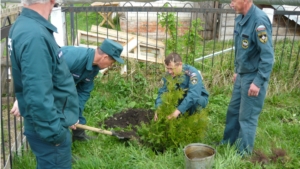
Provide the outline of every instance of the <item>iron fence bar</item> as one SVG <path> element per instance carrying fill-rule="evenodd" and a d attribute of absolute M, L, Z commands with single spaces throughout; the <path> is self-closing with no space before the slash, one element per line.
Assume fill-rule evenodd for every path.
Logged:
<path fill-rule="evenodd" d="M 291 53 L 291 57 L 290 57 L 288 65 L 289 65 L 288 67 L 290 67 L 290 62 L 291 62 L 292 56 L 294 45 L 296 33 L 297 27 L 297 25 L 299 24 L 295 24 L 294 36 L 293 37 L 292 44 L 290 52 Z M 298 16 L 296 22 L 297 23 L 298 21 Z"/>
<path fill-rule="evenodd" d="M 78 36 L 78 38 L 74 38 L 78 35 L 78 13 L 75 14 L 76 19 L 75 24 L 73 20 L 73 27 L 71 25 L 72 29 L 71 27 L 72 35 L 71 33 L 72 39 L 72 44 L 74 45 L 76 39 L 76 43 L 79 45 L 80 44 L 80 40 Z M 74 23 L 75 25 L 75 30 L 74 27 Z M 70 20 L 72 21 L 73 19 Z"/>
<path fill-rule="evenodd" d="M 98 26 L 99 28 L 98 24 L 99 26 L 98 20 L 99 22 L 99 16 L 97 13 L 96 18 L 96 31 L 99 32 L 98 30 L 99 30 Z M 99 35 L 97 32 L 96 44 L 97 42 L 97 47 L 98 49 L 99 39 Z M 97 49 L 94 51 L 97 52 Z"/>
<path fill-rule="evenodd" d="M 65 21 L 66 25 L 65 23 L 65 29 L 66 27 L 65 31 L 66 31 L 65 35 L 66 39 L 66 45 L 68 46 L 69 45 L 68 32 L 68 27 L 67 20 L 68 22 L 67 17 L 67 13 L 64 13 Z"/>
<path fill-rule="evenodd" d="M 283 56 L 285 55 L 283 55 L 285 50 L 284 51 L 286 43 L 286 39 L 285 37 L 284 40 L 282 48 L 284 50 L 281 50 L 281 53 L 280 64 L 279 68 L 280 70 L 284 59 L 284 57 Z M 286 27 L 285 32 L 285 36 L 286 38 L 287 32 L 287 25 L 285 25 L 285 29 Z"/>
<path fill-rule="evenodd" d="M 194 49 L 192 46 L 193 51 L 191 52 L 193 52 L 191 56 L 192 56 L 191 60 L 192 58 L 192 62 L 188 64 L 193 64 L 194 66 L 194 60 L 196 52 L 196 42 L 197 38 L 198 37 L 194 36 L 194 45 L 193 43 L 194 47 Z M 192 27 L 194 26 L 192 22 L 193 22 L 192 18 L 192 16 L 190 20 L 191 26 L 189 29 L 189 32 L 194 31 L 190 28 L 194 28 Z M 194 32 L 192 33 L 196 34 L 197 30 L 197 26 L 196 26 Z M 197 22 L 197 20 L 195 21 Z M 197 25 L 197 23 L 195 24 Z"/>
<path fill-rule="evenodd" d="M 300 42 L 298 45 L 298 53 L 296 59 L 296 61 L 294 71 L 294 76 L 295 76 L 299 65 L 299 61 L 300 51 Z"/>
<path fill-rule="evenodd" d="M 8 121 L 7 119 L 8 135 L 9 153 L 9 162 L 11 167 L 12 165 L 12 152 L 11 148 L 12 146 L 11 139 L 11 135 L 10 130 L 11 132 L 11 127 L 10 110 L 9 112 L 10 108 L 10 101 L 9 96 L 10 98 L 10 92 L 9 87 L 10 89 L 9 81 L 10 83 L 9 74 L 9 59 L 8 52 L 6 52 L 6 66 L 7 64 L 6 71 L 6 85 L 7 83 L 6 87 L 7 95 L 6 94 L 7 102 L 7 115 Z M 5 43 L 8 44 L 8 36 L 5 41 L 7 42 Z M 8 51 L 8 46 L 6 45 L 6 51 Z M 11 24 L 10 22 L 9 24 Z"/>
<path fill-rule="evenodd" d="M 86 27 L 87 34 L 86 39 L 88 43 L 89 41 L 89 33 L 90 31 L 88 29 L 88 24 L 89 26 L 88 21 L 88 11 L 85 11 L 85 15 Z M 87 47 L 91 46 L 89 45 L 91 44 L 87 43 Z M 79 45 L 80 43 L 80 38 L 79 40 Z M 107 21 L 106 24 L 108 24 Z M 77 37 L 78 39 L 78 36 Z"/>
<path fill-rule="evenodd" d="M 128 34 L 129 23 L 128 22 L 128 17 L 126 20 L 126 29 L 127 31 L 126 36 L 126 40 L 128 44 L 129 35 Z M 127 52 L 126 53 L 126 57 L 127 61 L 128 61 L 129 57 L 129 53 Z M 138 43 L 138 33 L 136 34 L 137 41 Z M 127 17 L 129 14 L 126 10 Z M 128 51 L 129 48 L 127 44 L 127 51 Z M 130 62 L 127 62 L 128 67 L 129 67 L 129 64 Z M 138 11 L 137 13 L 137 21 L 138 19 Z M 128 76 L 126 76 L 126 80 L 128 80 Z M 137 52 L 137 56 L 139 52 L 139 51 L 138 49 Z M 138 27 L 138 22 L 136 26 L 137 26 L 137 29 Z M 138 32 L 138 28 L 137 30 L 137 32 Z M 132 66 L 131 63 L 130 66 Z"/>
<path fill-rule="evenodd" d="M 74 44 L 75 39 L 75 35 L 74 32 L 75 34 L 74 30 L 75 32 L 74 27 L 74 12 L 76 11 L 70 11 L 70 23 L 71 27 L 70 25 L 71 30 L 70 28 L 71 36 L 71 40 L 73 46 Z M 71 3 L 70 8 L 74 7 L 73 3 L 72 5 Z M 76 14 L 76 19 L 77 17 L 77 12 Z M 77 23 L 77 18 L 76 21 Z"/>
<path fill-rule="evenodd" d="M 168 49 L 167 45 L 168 47 L 168 40 L 167 42 L 168 38 L 168 12 L 166 12 L 166 17 L 167 15 L 166 22 L 167 22 L 165 26 L 165 40 L 164 38 L 165 44 L 165 49 L 166 47 L 165 53 L 165 57 L 167 53 L 167 47 Z"/>
<path fill-rule="evenodd" d="M 297 68 L 298 63 L 298 59 L 300 52 L 300 43 L 299 41 L 298 48 L 298 55 L 297 55 L 295 68 Z M 296 32 L 298 25 L 299 24 L 295 24 L 295 29 L 294 33 L 293 42 L 295 41 Z M 296 72 L 296 69 L 294 69 L 294 76 Z M 298 18 L 299 18 L 298 16 L 296 22 L 298 22 Z"/>
<path fill-rule="evenodd" d="M 213 38 L 214 42 L 213 47 L 213 54 L 215 52 L 216 44 L 216 37 L 217 39 L 216 34 L 216 29 L 213 29 Z M 216 28 L 217 23 L 216 23 L 215 19 L 216 15 L 215 17 L 216 14 L 213 14 L 213 28 Z M 212 68 L 214 65 L 214 57 L 212 57 Z"/>
<path fill-rule="evenodd" d="M 148 65 L 148 51 L 149 45 L 148 47 L 149 43 L 148 40 L 149 36 L 148 32 L 149 34 L 149 12 L 147 12 L 146 15 L 147 15 L 146 30 L 147 30 L 146 33 L 146 68 L 145 72 L 147 75 Z"/>
<path fill-rule="evenodd" d="M 278 34 L 279 30 L 280 17 L 277 18 L 277 22 L 278 24 L 277 23 L 276 35 Z M 274 48 L 275 49 L 276 49 L 277 41 L 278 37 L 279 36 L 275 36 L 275 40 L 273 40 Z M 272 31 L 273 33 L 273 30 Z"/>
<path fill-rule="evenodd" d="M 176 36 L 175 37 L 176 39 L 174 39 L 176 43 L 174 44 L 176 44 L 175 47 L 175 52 L 179 52 L 178 51 L 177 47 L 178 45 L 177 41 L 178 43 L 178 37 L 177 39 L 178 36 L 177 37 L 178 34 L 179 21 L 178 17 L 179 18 L 178 16 L 179 14 L 177 11 L 176 22 L 176 30 L 175 34 Z"/>
<path fill-rule="evenodd" d="M 225 27 L 224 25 L 225 29 L 224 31 L 225 33 L 226 32 L 227 24 L 227 18 L 228 14 L 227 16 L 228 13 L 226 13 L 225 16 L 225 23 L 224 21 L 225 25 Z M 221 61 L 221 67 L 223 64 L 224 52 L 223 54 L 222 52 Z M 224 50 L 225 41 L 223 40 L 222 47 L 222 50 Z M 225 39 L 225 35 L 226 35 L 224 32 L 224 34 L 223 39 Z M 222 21 L 220 21 L 220 25 L 222 25 Z"/>
<path fill-rule="evenodd" d="M 290 22 L 290 19 L 289 18 L 286 25 L 285 40 L 286 40 L 286 36 L 287 36 L 288 28 Z M 288 59 L 288 69 L 290 65 L 290 60 L 291 60 L 292 54 L 291 52 L 289 56 L 287 56 L 287 59 Z M 289 52 L 286 50 L 286 52 Z M 289 16 L 290 17 L 290 15 Z M 287 54 L 288 54 L 288 53 Z M 283 56 L 283 55 L 282 56 Z"/>
<path fill-rule="evenodd" d="M 23 146 L 23 118 L 20 117 L 20 126 L 22 126 L 20 129 L 21 137 L 20 135 L 21 141 L 21 146 Z M 21 156 L 23 156 L 23 149 L 21 149 Z M 27 141 L 27 140 L 26 139 L 26 141 Z M 21 147 L 20 146 L 20 148 L 21 148 Z"/>
<path fill-rule="evenodd" d="M 197 40 L 197 36 L 193 36 L 195 37 L 194 44 L 193 43 L 194 47 L 193 51 L 194 49 L 193 53 L 194 52 L 192 60 L 192 63 L 194 66 L 195 62 L 194 60 L 196 56 L 196 51 L 197 45 L 196 47 L 197 42 L 196 44 Z M 198 23 L 198 18 L 196 18 L 195 28 L 194 32 L 195 30 L 194 34 L 197 35 L 199 25 L 200 26 L 201 26 L 201 19 L 199 24 Z M 190 22 L 192 23 L 192 21 L 193 23 L 192 18 Z M 198 14 L 199 13 L 196 13 L 196 17 Z M 199 40 L 201 40 L 200 38 Z M 192 13 L 191 14 L 192 16 Z"/>
<path fill-rule="evenodd" d="M 231 68 L 232 63 L 233 65 L 234 67 L 234 62 L 231 61 L 235 59 L 235 54 L 233 53 L 233 49 L 231 52 L 230 64 L 231 62 L 230 66 L 230 70 Z M 233 33 L 232 38 L 233 40 L 231 42 L 231 47 L 234 48 L 234 35 Z M 235 14 L 235 18 L 236 16 L 238 14 Z"/>
<path fill-rule="evenodd" d="M 15 116 L 13 117 L 14 119 L 13 123 L 14 121 L 14 132 L 15 146 L 15 152 L 18 152 L 18 141 L 17 134 L 18 136 L 16 124 L 17 124 L 16 118 L 18 117 Z"/>
<path fill-rule="evenodd" d="M 3 111 L 2 106 L 1 107 L 1 144 L 2 150 L 1 155 L 2 153 L 1 157 L 2 155 L 2 163 L 0 163 L 4 165 L 6 162 L 5 148 L 4 143 L 4 132 L 3 128 L 4 130 L 3 121 L 4 121 L 3 118 Z M 1 105 L 2 105 L 2 98 L 1 100 Z"/>
<path fill-rule="evenodd" d="M 186 57 L 185 61 L 187 64 L 188 58 L 188 56 L 189 48 L 186 48 Z M 189 28 L 188 32 L 188 36 L 189 34 L 187 41 L 190 42 L 190 33 L 191 33 Z M 192 18 L 191 16 L 190 21 L 190 26 L 189 26 L 191 29 L 192 25 L 192 21 L 191 23 Z"/>
<path fill-rule="evenodd" d="M 202 56 L 204 56 L 206 44 L 206 41 L 204 40 L 202 52 Z M 205 16 L 205 19 L 206 21 L 208 17 L 207 13 L 209 12 L 206 12 L 202 14 Z M 201 66 L 202 64 L 202 70 L 201 70 L 202 72 L 204 68 L 203 64 L 204 66 L 204 60 L 203 58 L 202 62 Z M 204 31 L 206 31 L 207 27 L 207 23 L 205 23 L 204 26 Z"/>

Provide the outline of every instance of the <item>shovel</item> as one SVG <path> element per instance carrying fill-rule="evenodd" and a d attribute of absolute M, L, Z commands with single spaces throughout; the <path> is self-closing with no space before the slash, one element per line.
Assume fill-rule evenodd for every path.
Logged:
<path fill-rule="evenodd" d="M 93 131 L 99 133 L 108 135 L 115 136 L 119 139 L 130 139 L 130 137 L 122 136 L 121 136 L 113 131 L 110 131 L 106 130 L 97 128 L 85 125 L 80 124 L 76 124 L 76 128 L 78 128 L 86 130 Z"/>

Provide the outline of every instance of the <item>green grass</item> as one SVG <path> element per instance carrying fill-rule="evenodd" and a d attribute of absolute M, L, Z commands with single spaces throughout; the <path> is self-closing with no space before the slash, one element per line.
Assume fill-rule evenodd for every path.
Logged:
<path fill-rule="evenodd" d="M 274 79 L 287 78 L 280 74 L 272 74 L 269 91 L 259 121 L 254 151 L 258 150 L 264 153 L 268 156 L 272 156 L 272 149 L 277 148 L 284 149 L 287 154 L 283 161 L 271 162 L 263 166 L 266 168 L 299 168 L 300 164 L 299 160 L 300 156 L 300 139 L 299 135 L 300 131 L 300 105 L 299 88 L 290 88 L 289 86 L 297 85 L 299 81 L 293 81 L 292 76 L 289 82 L 274 84 Z M 135 71 L 130 73 L 126 78 L 119 75 L 119 67 L 115 66 L 104 77 L 95 79 L 95 88 L 91 94 L 91 98 L 88 101 L 84 113 L 87 119 L 89 125 L 98 127 L 98 123 L 103 121 L 114 114 L 129 108 L 138 108 L 153 109 L 155 97 L 160 84 L 159 79 L 162 73 L 155 74 L 154 71 L 163 71 L 163 69 L 158 69 L 154 66 L 150 67 L 148 72 L 144 71 L 145 64 L 134 64 Z M 73 143 L 72 148 L 73 154 L 81 158 L 79 161 L 73 164 L 73 169 L 78 169 L 85 168 L 89 169 L 98 168 L 110 169 L 119 168 L 129 169 L 136 168 L 150 169 L 155 168 L 159 169 L 174 168 L 184 168 L 185 165 L 183 147 L 178 147 L 177 151 L 167 151 L 162 154 L 156 154 L 150 149 L 135 141 L 125 142 L 114 137 L 87 131 L 88 134 L 98 137 L 96 139 L 85 143 L 77 142 Z M 232 87 L 231 78 L 227 78 L 233 74 L 216 66 L 216 69 L 203 73 L 206 85 L 210 84 L 209 91 L 211 95 L 207 109 L 209 113 L 209 126 L 204 143 L 209 145 L 222 139 L 227 107 L 230 100 Z M 213 146 L 217 151 L 214 163 L 214 168 L 220 169 L 225 168 L 233 169 L 248 168 L 263 168 L 260 163 L 255 164 L 251 162 L 251 157 L 242 158 L 236 155 L 235 147 L 224 146 Z M 35 164 L 33 155 L 28 151 L 22 158 L 19 158 L 14 161 L 15 168 L 34 168 Z M 286 89 L 282 92 L 277 92 L 274 88 L 283 88 L 285 85 Z M 159 76 L 154 80 L 149 80 L 149 78 L 154 76 Z M 216 62 L 219 62 L 218 58 L 214 58 Z"/>

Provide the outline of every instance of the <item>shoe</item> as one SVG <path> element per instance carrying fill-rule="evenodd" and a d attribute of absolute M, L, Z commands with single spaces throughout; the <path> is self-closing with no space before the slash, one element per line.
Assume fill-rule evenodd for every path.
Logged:
<path fill-rule="evenodd" d="M 87 141 L 95 139 L 93 138 L 95 137 L 88 136 L 85 132 L 85 130 L 81 129 L 75 129 L 77 130 L 73 130 L 72 133 L 73 133 L 72 138 L 73 143 L 75 140 L 80 141 Z"/>

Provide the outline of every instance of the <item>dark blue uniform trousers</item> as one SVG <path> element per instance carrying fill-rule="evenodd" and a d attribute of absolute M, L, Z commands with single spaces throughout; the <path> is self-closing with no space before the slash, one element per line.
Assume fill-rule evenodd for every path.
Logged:
<path fill-rule="evenodd" d="M 226 123 L 222 143 L 229 143 L 232 145 L 235 143 L 237 143 L 238 152 L 242 154 L 247 153 L 252 153 L 258 121 L 259 116 L 263 106 L 267 88 L 268 86 L 268 82 L 265 82 L 262 87 L 261 86 L 258 97 L 248 96 L 248 92 L 250 85 L 253 81 L 257 73 L 250 73 L 248 74 L 241 74 L 243 75 L 238 74 L 235 82 L 231 100 L 227 110 Z"/>
<path fill-rule="evenodd" d="M 67 133 L 66 138 L 62 143 L 57 146 L 54 145 L 47 142 L 41 139 L 35 131 L 25 131 L 24 134 L 26 137 L 29 143 L 31 149 L 35 155 L 36 156 L 37 164 L 37 169 L 71 169 L 72 167 L 71 146 L 72 144 L 71 139 L 71 135 L 69 130 L 67 130 Z"/>

